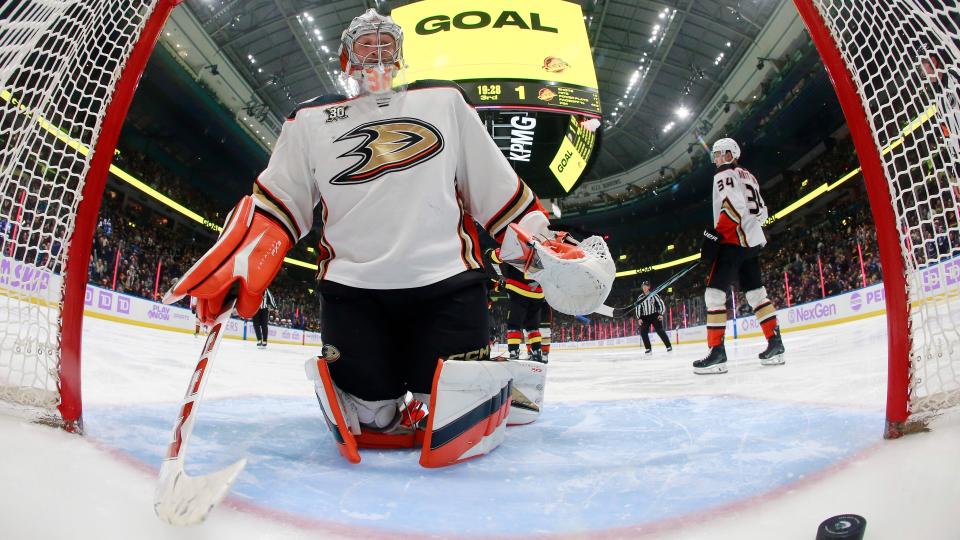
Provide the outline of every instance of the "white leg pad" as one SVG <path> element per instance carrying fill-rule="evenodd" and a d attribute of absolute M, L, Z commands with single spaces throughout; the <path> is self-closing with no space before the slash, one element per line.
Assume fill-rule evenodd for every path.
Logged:
<path fill-rule="evenodd" d="M 337 402 L 337 406 L 342 413 L 345 421 L 350 432 L 358 436 L 361 432 L 357 408 L 351 401 L 352 396 L 341 390 L 331 381 L 331 385 L 336 396 Z M 319 373 L 316 357 L 308 359 L 305 363 L 305 371 L 308 379 L 314 383 L 315 391 L 324 414 L 328 419 L 332 420 L 335 416 Z"/>
<path fill-rule="evenodd" d="M 320 357 L 314 357 L 307 360 L 305 364 L 306 377 L 314 383 L 315 391 L 326 423 L 337 445 L 337 449 L 343 457 L 352 463 L 360 463 L 360 458 L 355 437 L 361 433 L 356 407 L 344 406 L 348 401 L 347 394 L 341 391 L 333 382 L 326 364 L 326 360 Z"/>
<path fill-rule="evenodd" d="M 532 423 L 539 417 L 543 405 L 547 365 L 536 361 L 513 360 L 504 362 L 513 375 L 513 385 L 511 395 L 511 404 L 508 425 L 520 425 Z"/>
<path fill-rule="evenodd" d="M 430 405 L 420 462 L 423 467 L 442 467 L 488 453 L 504 441 L 506 420 L 509 413 L 512 372 L 502 362 L 486 361 L 447 361 L 438 363 L 438 373 L 435 377 L 430 398 Z"/>

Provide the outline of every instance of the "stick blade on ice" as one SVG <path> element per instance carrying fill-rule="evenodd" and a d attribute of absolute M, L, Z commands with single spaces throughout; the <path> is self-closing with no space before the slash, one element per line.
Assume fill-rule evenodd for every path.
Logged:
<path fill-rule="evenodd" d="M 239 474 L 245 466 L 247 459 L 242 459 L 225 468 L 208 475 L 191 477 L 185 473 L 182 460 L 167 461 L 162 466 L 154 506 L 157 516 L 166 523 L 177 526 L 195 525 L 203 522 L 211 510 L 219 504 L 229 491 Z"/>

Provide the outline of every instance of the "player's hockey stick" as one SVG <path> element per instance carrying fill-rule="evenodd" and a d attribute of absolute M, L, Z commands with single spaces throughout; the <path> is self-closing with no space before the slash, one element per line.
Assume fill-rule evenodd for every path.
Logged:
<path fill-rule="evenodd" d="M 629 305 L 620 307 L 601 306 L 595 313 L 611 317 L 615 316 L 620 317 L 625 316 L 628 311 L 631 310 L 651 296 L 655 295 L 673 284 L 689 272 L 700 263 L 699 259 L 680 271 L 665 281 L 656 288 L 645 294 Z M 618 310 L 623 313 L 615 314 Z"/>
<path fill-rule="evenodd" d="M 179 415 L 174 425 L 172 440 L 160 470 L 154 504 L 155 512 L 160 519 L 170 524 L 180 526 L 201 523 L 208 514 L 224 497 L 245 465 L 246 460 L 242 459 L 223 469 L 207 475 L 193 477 L 186 474 L 184 466 L 188 441 L 193 428 L 197 412 L 211 364 L 216 356 L 226 325 L 236 301 L 229 301 L 212 325 L 183 400 Z"/>

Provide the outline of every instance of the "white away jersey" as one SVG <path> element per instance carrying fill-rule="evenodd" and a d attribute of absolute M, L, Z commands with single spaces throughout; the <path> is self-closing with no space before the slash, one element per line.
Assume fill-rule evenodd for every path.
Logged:
<path fill-rule="evenodd" d="M 301 238 L 312 228 L 315 206 L 323 222 L 319 262 L 319 277 L 349 286 L 374 289 L 412 288 L 432 284 L 470 269 L 481 268 L 481 255 L 474 218 L 498 241 L 509 224 L 540 205 L 533 193 L 516 175 L 455 83 L 417 82 L 382 106 L 371 96 L 348 99 L 338 96 L 319 98 L 303 105 L 285 122 L 266 170 L 258 177 L 254 191 L 259 206 L 285 222 L 295 238 Z"/>
<path fill-rule="evenodd" d="M 714 177 L 713 194 L 713 210 L 714 228 L 719 232 L 722 243 L 739 245 L 745 247 L 762 246 L 767 242 L 761 226 L 769 215 L 760 193 L 758 182 L 752 174 L 745 169 L 730 164 L 719 168 Z"/>

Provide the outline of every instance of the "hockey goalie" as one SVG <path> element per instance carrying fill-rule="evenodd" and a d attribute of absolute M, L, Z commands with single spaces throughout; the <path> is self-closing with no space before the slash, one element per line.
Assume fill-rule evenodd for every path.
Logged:
<path fill-rule="evenodd" d="M 287 117 L 266 170 L 255 181 L 253 192 L 234 208 L 217 243 L 181 278 L 164 300 L 171 302 L 188 295 L 198 299 L 197 314 L 203 322 L 213 321 L 235 296 L 237 313 L 248 318 L 258 309 L 264 291 L 277 274 L 287 251 L 310 230 L 318 211 L 322 222 L 318 275 L 321 303 L 322 355 L 306 362 L 307 376 L 314 381 L 318 401 L 341 454 L 351 462 L 360 462 L 359 448 L 421 448 L 420 464 L 427 467 L 443 466 L 488 453 L 503 441 L 506 423 L 530 423 L 536 418 L 543 395 L 546 367 L 536 362 L 491 360 L 484 271 L 474 218 L 501 244 L 501 258 L 536 277 L 552 306 L 563 313 L 586 314 L 600 307 L 608 295 L 616 271 L 603 240 L 589 237 L 581 243 L 549 229 L 549 221 L 534 193 L 519 179 L 486 131 L 460 88 L 449 81 L 422 81 L 404 85 L 403 32 L 393 20 L 371 9 L 354 19 L 342 35 L 341 66 L 357 95 L 325 95 L 302 104 Z"/>

